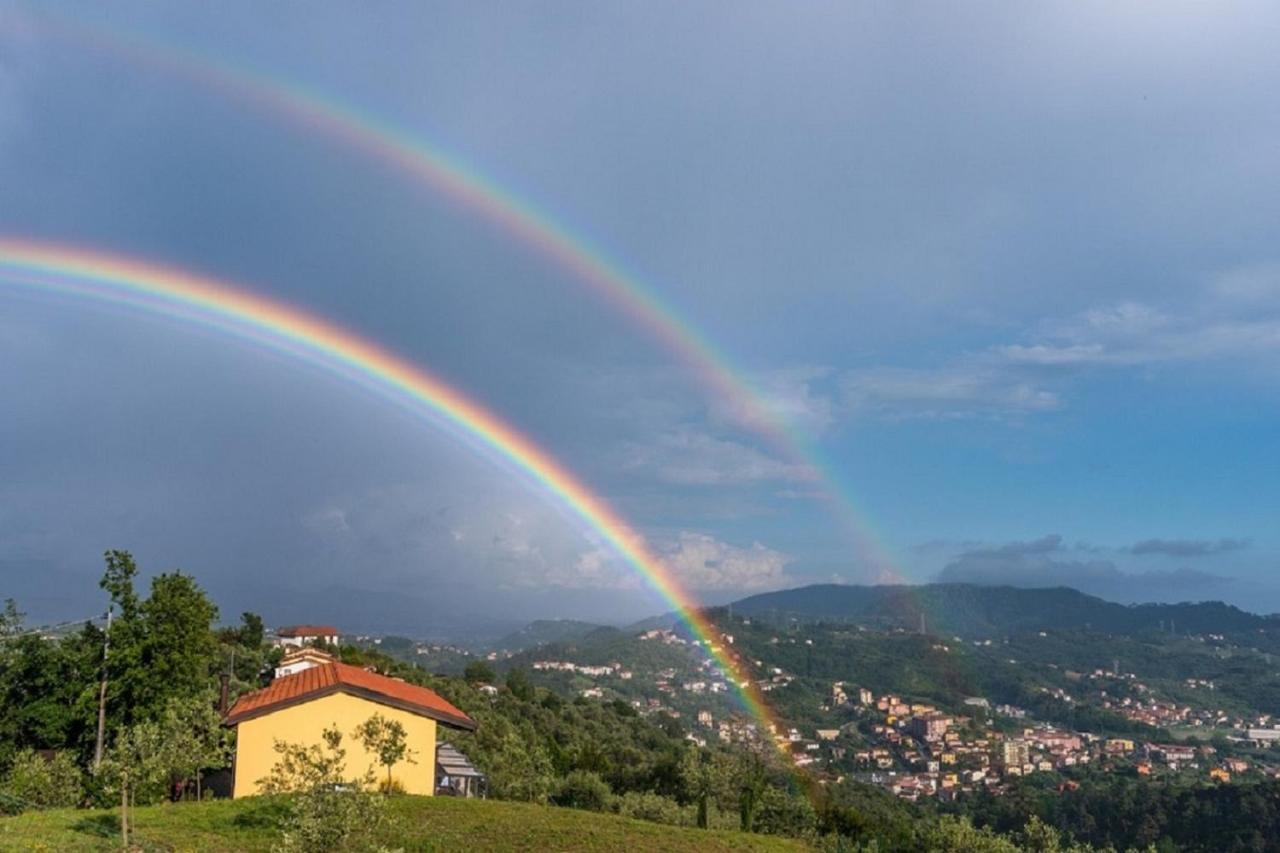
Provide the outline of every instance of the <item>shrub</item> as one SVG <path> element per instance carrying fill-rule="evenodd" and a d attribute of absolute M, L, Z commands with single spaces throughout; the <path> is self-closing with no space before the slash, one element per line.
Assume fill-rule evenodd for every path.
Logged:
<path fill-rule="evenodd" d="M 287 796 L 288 809 L 281 822 L 282 837 L 276 851 L 360 850 L 373 847 L 369 839 L 386 822 L 385 799 L 370 792 L 375 780 L 371 771 L 362 779 L 348 779 L 345 775 L 346 750 L 342 746 L 342 733 L 334 727 L 324 731 L 324 745 L 306 745 L 277 742 L 275 748 L 280 757 L 269 776 L 260 781 L 265 794 Z"/>
<path fill-rule="evenodd" d="M 693 826 L 695 822 L 695 816 L 692 809 L 682 806 L 673 799 L 652 793 L 631 791 L 613 799 L 612 810 L 621 816 L 670 825 Z"/>
<path fill-rule="evenodd" d="M 6 800 L 21 808 L 40 809 L 70 807 L 78 805 L 83 797 L 83 774 L 68 752 L 56 752 L 50 760 L 29 749 L 18 754 L 4 780 L 2 788 Z"/>
<path fill-rule="evenodd" d="M 551 798 L 552 802 L 557 805 L 594 811 L 604 811 L 608 809 L 612 798 L 612 792 L 609 785 L 595 772 L 575 770 L 560 781 L 555 792 Z"/>

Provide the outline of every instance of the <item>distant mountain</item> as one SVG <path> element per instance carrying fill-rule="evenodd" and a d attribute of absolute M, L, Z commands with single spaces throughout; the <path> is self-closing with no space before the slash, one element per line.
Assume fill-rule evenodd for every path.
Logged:
<path fill-rule="evenodd" d="M 508 634 L 492 644 L 493 648 L 510 651 L 519 651 L 541 645 L 556 643 L 567 643 L 580 640 L 602 629 L 608 627 L 593 623 L 569 619 L 537 620 L 512 633 Z"/>
<path fill-rule="evenodd" d="M 734 613 L 770 621 L 831 622 L 852 622 L 874 627 L 919 630 L 922 624 L 931 633 L 975 638 L 1051 629 L 1083 629 L 1116 634 L 1130 634 L 1152 631 L 1235 634 L 1280 629 L 1280 617 L 1255 615 L 1218 601 L 1196 603 L 1120 605 L 1068 588 L 1024 588 L 962 584 L 928 584 L 916 586 L 869 586 L 817 585 L 750 596 L 730 605 Z"/>

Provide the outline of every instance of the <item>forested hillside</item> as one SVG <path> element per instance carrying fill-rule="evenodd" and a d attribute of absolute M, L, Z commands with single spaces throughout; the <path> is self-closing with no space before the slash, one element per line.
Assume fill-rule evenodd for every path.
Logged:
<path fill-rule="evenodd" d="M 733 612 L 773 622 L 848 622 L 880 627 L 927 631 L 941 635 L 955 634 L 967 638 L 989 637 L 1051 629 L 1079 629 L 1107 633 L 1132 634 L 1145 632 L 1238 634 L 1250 632 L 1263 634 L 1273 644 L 1280 635 L 1280 619 L 1251 614 L 1220 602 L 1126 605 L 1117 604 L 1067 588 L 1040 588 L 992 587 L 963 584 L 930 584 L 915 586 L 816 585 L 751 596 L 731 604 Z"/>

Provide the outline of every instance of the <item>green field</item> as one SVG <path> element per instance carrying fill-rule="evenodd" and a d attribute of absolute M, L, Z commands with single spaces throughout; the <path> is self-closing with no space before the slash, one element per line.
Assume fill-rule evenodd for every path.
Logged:
<path fill-rule="evenodd" d="M 399 818 L 394 834 L 377 840 L 390 847 L 413 851 L 500 850 L 553 851 L 717 851 L 795 851 L 807 849 L 797 841 L 766 836 L 675 827 L 578 810 L 506 802 L 410 797 L 393 799 L 391 812 Z M 267 801 L 251 800 L 166 805 L 138 808 L 133 815 L 137 849 L 174 851 L 268 851 L 278 836 L 273 826 L 276 813 Z M 120 849 L 117 812 L 109 810 L 56 810 L 0 819 L 0 850 L 103 851 Z"/>

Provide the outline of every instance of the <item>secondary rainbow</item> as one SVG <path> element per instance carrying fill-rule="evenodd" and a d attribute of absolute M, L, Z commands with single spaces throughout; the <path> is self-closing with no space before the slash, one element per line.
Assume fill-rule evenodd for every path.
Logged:
<path fill-rule="evenodd" d="M 336 324 L 294 306 L 181 269 L 73 247 L 0 237 L 0 285 L 67 295 L 140 310 L 193 323 L 267 346 L 390 398 L 437 423 L 444 422 L 514 466 L 589 525 L 677 611 L 735 685 L 746 711 L 762 726 L 761 736 L 769 739 L 774 720 L 751 679 L 689 595 L 637 532 L 605 501 L 532 440 L 479 403 L 416 364 Z"/>
<path fill-rule="evenodd" d="M 256 105 L 269 114 L 295 122 L 363 154 L 383 166 L 452 199 L 565 270 L 635 322 L 692 371 L 707 388 L 730 403 L 741 422 L 821 482 L 838 520 L 845 525 L 867 564 L 883 577 L 900 579 L 896 564 L 864 518 L 851 488 L 810 435 L 787 420 L 743 372 L 651 288 L 596 245 L 559 222 L 550 213 L 456 157 L 400 128 L 298 85 L 118 29 L 45 15 L 38 19 L 53 31 L 112 54 L 157 67 L 233 98 Z"/>

